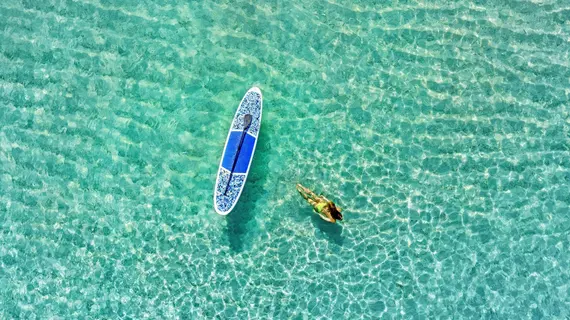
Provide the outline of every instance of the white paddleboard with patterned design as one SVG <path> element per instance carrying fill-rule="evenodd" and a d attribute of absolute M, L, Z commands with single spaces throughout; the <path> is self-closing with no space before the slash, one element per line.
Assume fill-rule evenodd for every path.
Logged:
<path fill-rule="evenodd" d="M 252 161 L 259 133 L 262 116 L 262 95 L 259 88 L 253 86 L 244 96 L 237 110 L 231 125 L 226 141 L 223 154 L 220 163 L 214 191 L 214 206 L 217 213 L 222 215 L 226 215 L 232 211 L 238 201 L 246 182 L 247 177 Z"/>

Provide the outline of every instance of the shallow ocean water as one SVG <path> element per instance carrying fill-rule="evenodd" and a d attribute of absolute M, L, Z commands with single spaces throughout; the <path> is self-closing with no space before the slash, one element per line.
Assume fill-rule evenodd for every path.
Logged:
<path fill-rule="evenodd" d="M 0 319 L 157 318 L 253 318 L 308 319 L 413 318 L 564 319 L 570 317 L 570 184 L 569 93 L 570 9 L 566 1 L 266 1 L 208 1 L 4 0 L 0 5 Z M 254 84 L 264 92 L 264 113 L 260 139 L 246 188 L 235 211 L 225 218 L 214 213 L 212 196 L 219 160 L 231 119 L 243 94 Z M 346 221 L 336 225 L 321 222 L 295 191 L 297 181 L 324 194 L 344 208 Z"/>

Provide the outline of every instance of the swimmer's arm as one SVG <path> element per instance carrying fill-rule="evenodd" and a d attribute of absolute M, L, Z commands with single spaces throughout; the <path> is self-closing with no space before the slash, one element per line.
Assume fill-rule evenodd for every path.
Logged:
<path fill-rule="evenodd" d="M 319 213 L 319 217 L 324 220 L 331 223 L 335 223 L 335 220 L 334 220 L 323 214 Z"/>

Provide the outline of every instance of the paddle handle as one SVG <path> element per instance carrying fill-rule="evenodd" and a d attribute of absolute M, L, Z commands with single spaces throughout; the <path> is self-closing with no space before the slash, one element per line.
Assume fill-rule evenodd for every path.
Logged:
<path fill-rule="evenodd" d="M 243 142 L 244 139 L 248 129 L 249 129 L 250 125 L 249 125 L 247 126 L 246 126 L 242 132 L 242 133 L 238 147 L 234 156 L 234 158 L 233 162 L 228 181 L 226 187 L 224 191 L 225 196 L 227 192 L 232 178 L 235 167 L 237 163 Z"/>

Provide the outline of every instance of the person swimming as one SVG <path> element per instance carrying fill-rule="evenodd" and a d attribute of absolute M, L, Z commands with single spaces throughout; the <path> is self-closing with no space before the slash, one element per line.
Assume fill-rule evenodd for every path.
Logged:
<path fill-rule="evenodd" d="M 300 184 L 296 184 L 296 188 L 306 201 L 309 202 L 322 219 L 328 222 L 334 223 L 338 220 L 343 220 L 343 217 L 341 213 L 342 209 L 338 207 L 331 201 L 322 195 L 318 196 L 313 192 Z"/>

